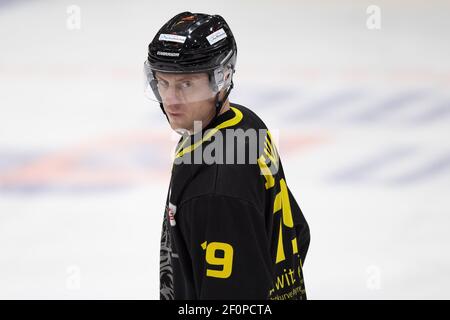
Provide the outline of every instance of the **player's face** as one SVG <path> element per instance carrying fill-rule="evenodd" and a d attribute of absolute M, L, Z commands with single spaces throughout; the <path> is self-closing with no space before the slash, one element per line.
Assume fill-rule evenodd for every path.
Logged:
<path fill-rule="evenodd" d="M 169 119 L 169 122 L 173 130 L 182 129 L 186 129 L 193 132 L 194 121 L 202 121 L 202 126 L 205 126 L 214 115 L 214 94 L 210 87 L 207 73 L 184 74 L 164 73 L 156 72 L 156 78 L 158 82 L 158 90 L 162 100 L 164 109 Z"/>

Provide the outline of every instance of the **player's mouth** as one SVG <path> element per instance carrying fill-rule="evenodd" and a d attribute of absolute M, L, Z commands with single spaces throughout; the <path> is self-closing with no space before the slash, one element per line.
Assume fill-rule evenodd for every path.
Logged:
<path fill-rule="evenodd" d="M 178 113 L 172 112 L 167 111 L 167 114 L 168 112 L 169 116 L 174 117 L 178 117 L 182 115 L 182 113 Z"/>

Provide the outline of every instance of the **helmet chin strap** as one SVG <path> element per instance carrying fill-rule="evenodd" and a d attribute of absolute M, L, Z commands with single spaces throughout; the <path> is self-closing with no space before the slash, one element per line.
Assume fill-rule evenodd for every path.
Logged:
<path fill-rule="evenodd" d="M 160 107 L 163 113 L 166 117 L 167 121 L 170 123 L 169 119 L 164 109 L 163 104 L 162 102 L 159 102 Z"/>
<path fill-rule="evenodd" d="M 215 101 L 215 115 L 213 119 L 210 121 L 213 121 L 219 114 L 223 106 L 223 104 L 227 99 L 234 85 L 232 80 L 231 83 L 227 90 L 223 99 L 223 100 L 220 101 L 219 99 L 220 91 L 216 94 Z"/>

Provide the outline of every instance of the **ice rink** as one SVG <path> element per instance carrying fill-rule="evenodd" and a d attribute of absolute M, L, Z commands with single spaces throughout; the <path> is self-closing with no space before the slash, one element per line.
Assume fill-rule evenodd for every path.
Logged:
<path fill-rule="evenodd" d="M 296 1 L 292 0 L 196 1 L 96 1 L 0 0 L 0 299 L 159 299 L 159 245 L 162 219 L 171 165 L 171 153 L 179 136 L 171 131 L 158 105 L 144 99 L 142 68 L 148 44 L 164 22 L 181 11 L 220 14 L 227 20 L 236 38 L 238 48 L 237 69 L 230 101 L 247 106 L 261 116 L 276 137 L 287 180 L 311 228 L 311 243 L 303 270 L 309 299 L 450 299 L 450 265 L 450 1 Z M 380 29 L 369 29 L 370 5 L 380 8 Z"/>

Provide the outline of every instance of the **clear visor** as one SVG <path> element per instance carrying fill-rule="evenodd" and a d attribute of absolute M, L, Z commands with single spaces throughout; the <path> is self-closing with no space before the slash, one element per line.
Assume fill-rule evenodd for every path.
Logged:
<path fill-rule="evenodd" d="M 151 100 L 162 103 L 166 105 L 177 104 L 183 104 L 199 102 L 209 100 L 214 98 L 216 93 L 212 88 L 207 73 L 186 73 L 182 74 L 161 72 L 152 70 L 147 60 L 144 64 L 145 86 L 145 96 Z"/>

